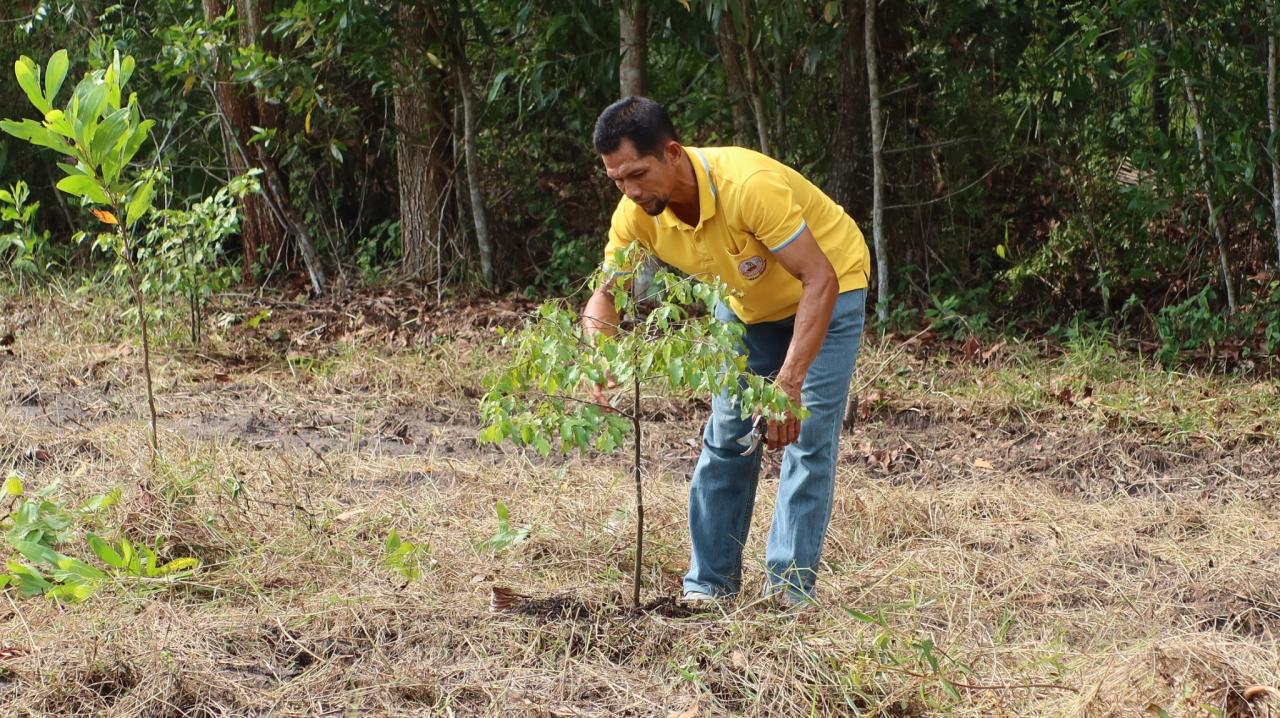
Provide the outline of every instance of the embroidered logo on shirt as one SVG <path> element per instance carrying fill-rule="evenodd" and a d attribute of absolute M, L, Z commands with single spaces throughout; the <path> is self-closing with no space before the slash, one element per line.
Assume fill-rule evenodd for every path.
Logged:
<path fill-rule="evenodd" d="M 762 275 L 766 267 L 766 262 L 762 257 L 756 256 L 742 261 L 738 266 L 738 270 L 743 277 L 747 279 L 755 279 Z"/>

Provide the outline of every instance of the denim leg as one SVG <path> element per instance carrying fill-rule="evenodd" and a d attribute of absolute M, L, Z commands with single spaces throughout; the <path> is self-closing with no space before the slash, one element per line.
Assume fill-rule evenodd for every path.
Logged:
<path fill-rule="evenodd" d="M 726 393 L 713 397 L 711 414 L 704 430 L 702 451 L 692 477 L 689 502 L 689 522 L 691 541 L 691 562 L 683 583 L 684 591 L 696 591 L 718 596 L 736 593 L 740 586 L 742 553 L 749 531 L 762 455 L 762 449 L 745 456 L 740 455 L 750 444 L 751 420 L 740 418 L 740 407 Z M 743 340 L 750 372 L 768 376 L 777 373 L 785 356 L 791 335 L 789 323 L 747 325 Z M 716 316 L 720 321 L 739 322 L 738 318 L 726 307 L 717 307 Z"/>
<path fill-rule="evenodd" d="M 799 440 L 785 449 L 772 525 L 766 549 L 767 591 L 771 592 L 785 585 L 792 594 L 812 595 L 816 573 L 833 503 L 839 439 L 849 388 L 860 344 L 864 321 L 865 289 L 840 293 L 835 307 L 824 344 L 808 371 L 802 390 L 802 403 L 811 413 L 801 424 Z"/>

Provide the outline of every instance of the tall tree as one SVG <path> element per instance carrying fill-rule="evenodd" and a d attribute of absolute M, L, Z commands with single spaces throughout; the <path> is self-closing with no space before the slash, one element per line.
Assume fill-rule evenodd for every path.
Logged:
<path fill-rule="evenodd" d="M 619 45 L 620 55 L 619 72 L 620 96 L 645 95 L 645 77 L 648 45 L 647 26 L 648 4 L 646 0 L 619 0 Z"/>
<path fill-rule="evenodd" d="M 876 0 L 866 0 L 864 21 L 865 29 L 865 54 L 867 71 L 870 113 L 870 124 L 873 167 L 873 231 L 877 270 L 877 313 L 882 322 L 887 319 L 889 304 L 889 275 L 887 251 L 885 244 L 883 226 L 883 198 L 884 180 L 883 152 L 884 132 L 882 125 L 880 102 L 880 91 L 876 45 Z"/>
<path fill-rule="evenodd" d="M 862 23 L 866 0 L 845 0 L 836 71 L 837 83 L 834 98 L 834 131 L 831 137 L 829 158 L 831 163 L 826 191 L 852 215 L 855 205 L 865 192 L 858 179 L 864 153 L 863 138 L 867 136 L 868 113 L 864 101 L 868 96 L 865 66 L 865 29 Z"/>
<path fill-rule="evenodd" d="M 750 97 L 757 130 L 758 146 L 762 153 L 771 155 L 771 146 L 769 141 L 768 118 L 764 103 L 764 92 L 757 64 L 750 19 L 751 8 L 746 0 L 738 0 L 738 7 L 742 26 L 741 41 L 745 62 L 747 87 Z"/>
<path fill-rule="evenodd" d="M 253 151 L 249 150 L 251 137 L 256 133 L 253 128 L 259 124 L 257 103 L 250 92 L 230 81 L 231 69 L 224 60 L 215 54 L 214 98 L 223 120 L 221 124 L 227 162 L 233 174 L 242 174 L 253 166 Z M 270 265 L 279 255 L 285 238 L 284 225 L 273 214 L 265 195 L 254 193 L 240 199 L 241 212 L 240 231 L 242 243 L 243 277 L 255 278 L 260 259 Z M 206 21 L 212 23 L 220 20 L 226 15 L 228 8 L 225 0 L 201 0 Z M 241 29 L 239 37 L 243 45 L 244 34 Z"/>
<path fill-rule="evenodd" d="M 399 6 L 397 15 L 401 45 L 394 89 L 394 112 L 397 137 L 397 166 L 402 245 L 402 266 L 408 275 L 422 277 L 436 263 L 443 248 L 445 233 L 453 221 L 448 196 L 452 183 L 453 164 L 451 158 L 452 133 L 443 96 L 443 68 L 439 55 L 432 51 L 442 46 L 440 20 L 428 7 L 420 2 L 407 0 Z"/>
<path fill-rule="evenodd" d="M 751 133 L 750 109 L 747 104 L 749 93 L 748 84 L 739 61 L 740 53 L 738 34 L 733 22 L 731 9 L 726 6 L 719 10 L 716 41 L 725 77 L 734 131 L 734 143 L 747 146 Z"/>
<path fill-rule="evenodd" d="M 472 86 L 471 72 L 466 50 L 467 32 L 455 5 L 453 17 L 457 21 L 453 32 L 455 73 L 463 110 L 463 151 L 472 213 L 484 284 L 493 289 L 495 282 L 492 246 L 484 197 L 481 181 L 481 169 L 475 142 L 476 124 L 474 92 Z"/>
<path fill-rule="evenodd" d="M 1277 19 L 1277 0 L 1268 0 L 1268 46 L 1267 93 L 1268 121 L 1270 132 L 1269 143 L 1273 182 L 1272 195 L 1273 227 L 1278 258 L 1280 262 L 1280 110 L 1277 106 L 1277 70 L 1278 59 L 1277 35 L 1280 31 L 1280 26 Z"/>
<path fill-rule="evenodd" d="M 1190 74 L 1184 66 L 1181 71 L 1182 81 L 1189 117 L 1191 121 L 1196 140 L 1203 178 L 1203 187 L 1209 218 L 1215 237 L 1225 292 L 1227 296 L 1229 311 L 1234 314 L 1237 310 L 1237 303 L 1226 240 L 1226 223 L 1214 200 L 1214 180 L 1206 132 L 1199 105 Z M 1161 5 L 1168 35 L 1172 39 L 1180 37 L 1175 31 L 1171 13 L 1167 5 Z"/>

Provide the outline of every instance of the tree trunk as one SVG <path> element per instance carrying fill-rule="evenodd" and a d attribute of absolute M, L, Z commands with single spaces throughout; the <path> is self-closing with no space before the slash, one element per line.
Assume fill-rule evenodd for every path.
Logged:
<path fill-rule="evenodd" d="M 425 277 L 441 257 L 443 234 L 452 214 L 448 205 L 448 192 L 452 168 L 450 160 L 451 132 L 442 110 L 443 106 L 439 91 L 440 75 L 426 56 L 427 49 L 440 41 L 440 28 L 435 18 L 421 5 L 405 4 L 400 6 L 398 14 L 402 51 L 402 65 L 397 73 L 400 80 L 394 89 L 394 108 L 397 137 L 397 164 L 402 246 L 402 267 L 410 276 Z"/>
<path fill-rule="evenodd" d="M 876 47 L 876 25 L 875 20 L 876 0 L 866 0 L 865 23 L 865 49 L 870 109 L 870 120 L 873 169 L 873 228 L 875 255 L 875 262 L 877 266 L 877 314 L 882 323 L 887 319 L 889 304 L 889 282 L 888 261 L 883 229 L 883 190 L 885 182 L 882 153 L 884 137 L 880 112 L 880 93 Z"/>
<path fill-rule="evenodd" d="M 865 5 L 863 0 L 846 0 L 844 11 L 845 30 L 839 51 L 839 83 L 834 106 L 834 131 L 831 141 L 831 164 L 826 192 L 852 216 L 858 217 L 860 212 L 865 211 L 865 191 L 860 184 L 859 175 L 865 150 L 861 143 L 867 132 L 868 111 L 861 101 L 868 96 L 864 57 L 865 45 L 863 18 Z"/>
<path fill-rule="evenodd" d="M 238 176 L 249 170 L 252 153 L 241 152 L 241 147 L 247 147 L 259 120 L 255 102 L 230 81 L 228 67 L 215 67 L 214 99 L 225 121 L 222 125 L 225 157 L 232 174 Z M 240 232 L 242 241 L 243 277 L 247 280 L 258 279 L 259 259 L 268 267 L 274 262 L 284 238 L 283 226 L 273 215 L 265 195 L 255 193 L 244 196 L 239 202 L 241 210 Z M 224 0 L 202 0 L 206 21 L 213 22 L 226 14 L 227 6 Z"/>
<path fill-rule="evenodd" d="M 648 5 L 646 0 L 622 0 L 619 4 L 619 19 L 620 35 L 619 39 L 620 57 L 619 71 L 620 97 L 633 96 L 643 96 L 645 92 L 645 77 L 647 53 L 647 23 Z"/>
<path fill-rule="evenodd" d="M 746 71 L 746 79 L 757 128 L 758 145 L 761 152 L 767 155 L 772 153 L 769 140 L 768 119 L 764 106 L 762 82 L 759 76 L 753 48 L 753 41 L 750 22 L 750 8 L 746 0 L 740 0 L 739 5 L 743 21 L 742 47 L 744 52 Z"/>
<path fill-rule="evenodd" d="M 1167 83 L 1169 76 L 1169 62 L 1167 57 L 1159 53 L 1154 62 L 1152 82 L 1152 111 L 1154 124 L 1161 130 L 1164 137 L 1169 138 L 1171 129 L 1171 112 L 1169 90 Z M 1167 42 L 1165 28 L 1161 26 L 1153 32 L 1157 37 L 1157 42 Z"/>
<path fill-rule="evenodd" d="M 732 19 L 732 12 L 727 7 L 721 11 L 716 39 L 725 77 L 734 131 L 734 143 L 740 145 L 748 144 L 751 133 L 750 111 L 747 106 L 748 87 L 739 62 L 739 52 L 737 36 Z"/>
<path fill-rule="evenodd" d="M 1184 68 L 1181 73 L 1186 100 L 1196 139 L 1204 178 L 1204 188 L 1206 203 L 1216 242 L 1225 291 L 1227 296 L 1229 310 L 1233 315 L 1237 310 L 1237 305 L 1226 242 L 1226 232 L 1225 221 L 1216 209 L 1213 193 L 1213 178 L 1205 131 L 1199 110 L 1199 106 L 1189 73 Z M 1169 10 L 1163 7 L 1166 29 L 1171 40 L 1177 37 Z"/>
<path fill-rule="evenodd" d="M 776 157 L 780 159 L 785 156 L 786 147 L 785 128 L 785 115 L 786 99 L 784 91 L 784 78 L 787 70 L 783 57 L 782 47 L 780 43 L 775 43 L 773 49 L 773 66 L 772 71 L 774 122 L 774 126 L 772 134 L 772 147 Z"/>
<path fill-rule="evenodd" d="M 1273 224 L 1278 260 L 1280 262 L 1280 156 L 1278 156 L 1278 143 L 1280 143 L 1280 110 L 1277 99 L 1277 66 L 1280 61 L 1278 56 L 1277 35 L 1280 31 L 1277 21 L 1277 0 L 1268 0 L 1268 58 L 1267 81 L 1268 119 L 1270 133 L 1269 143 L 1273 181 L 1272 196 Z"/>
<path fill-rule="evenodd" d="M 463 107 L 464 127 L 463 139 L 465 163 L 472 213 L 484 282 L 487 287 L 491 289 L 495 286 L 492 253 L 492 245 L 489 233 L 486 209 L 480 181 L 480 165 L 475 144 L 475 118 L 470 75 L 465 54 L 464 41 L 459 41 L 456 73 Z"/>

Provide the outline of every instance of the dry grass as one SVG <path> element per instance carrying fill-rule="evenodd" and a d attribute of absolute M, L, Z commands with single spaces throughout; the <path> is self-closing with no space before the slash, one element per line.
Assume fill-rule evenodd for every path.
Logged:
<path fill-rule="evenodd" d="M 1072 716 L 1268 716 L 1280 713 L 1280 700 L 1251 686 L 1280 686 L 1280 511 L 1274 382 L 1172 375 L 1091 347 L 1048 357 L 1029 345 L 1004 348 L 976 366 L 940 349 L 900 352 L 892 342 L 866 347 L 861 374 L 878 396 L 845 443 L 817 610 L 780 614 L 748 598 L 687 618 L 627 611 L 631 490 L 624 460 L 598 456 L 543 461 L 511 448 L 475 447 L 472 403 L 481 371 L 494 358 L 484 329 L 435 333 L 424 349 L 393 348 L 376 333 L 333 336 L 316 314 L 280 310 L 256 330 L 234 330 L 199 352 L 167 347 L 158 364 L 165 464 L 153 475 L 146 459 L 137 365 L 108 303 L 56 296 L 0 300 L 0 334 L 15 329 L 11 356 L 0 355 L 0 471 L 15 470 L 33 487 L 56 481 L 67 504 L 121 486 L 125 500 L 95 528 L 202 558 L 206 565 L 192 579 L 149 593 L 122 582 L 75 606 L 0 594 L 0 646 L 21 652 L 0 660 L 0 710 L 6 715 L 206 716 L 247 715 L 665 716 L 697 706 L 697 715 Z M 688 554 L 683 517 L 700 411 L 655 398 L 665 417 L 649 435 L 647 595 L 676 593 Z M 383 563 L 383 541 L 392 529 L 424 547 L 421 581 L 409 581 Z M 496 501 L 504 502 L 529 538 L 497 554 L 476 547 L 496 531 Z M 497 584 L 539 597 L 543 612 L 490 613 L 490 591 Z M 774 480 L 767 479 L 747 556 L 760 558 Z M 760 566 L 750 565 L 746 585 L 759 586 Z"/>

